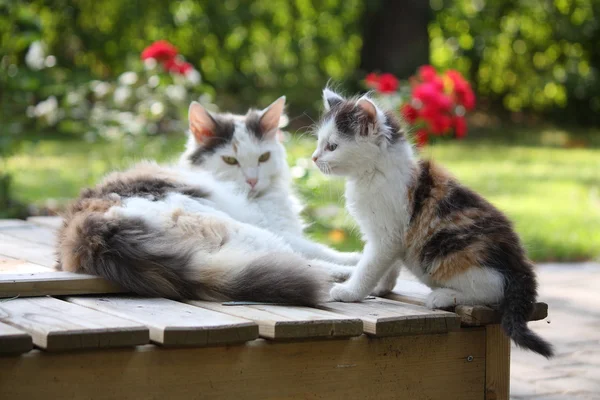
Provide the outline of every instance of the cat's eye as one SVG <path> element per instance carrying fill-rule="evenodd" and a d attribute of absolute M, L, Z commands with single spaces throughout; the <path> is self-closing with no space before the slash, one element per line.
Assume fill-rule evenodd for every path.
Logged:
<path fill-rule="evenodd" d="M 265 152 L 258 158 L 259 162 L 265 162 L 269 160 L 270 156 L 270 152 Z"/>
<path fill-rule="evenodd" d="M 337 144 L 329 143 L 326 146 L 326 150 L 331 152 L 336 150 L 338 146 Z"/>
<path fill-rule="evenodd" d="M 222 156 L 223 161 L 228 164 L 231 165 L 237 165 L 238 163 L 237 159 L 235 157 L 227 156 Z"/>

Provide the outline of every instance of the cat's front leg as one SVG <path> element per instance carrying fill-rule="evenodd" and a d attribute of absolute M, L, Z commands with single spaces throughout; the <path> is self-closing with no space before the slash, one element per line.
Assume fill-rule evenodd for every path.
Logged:
<path fill-rule="evenodd" d="M 340 252 L 330 248 L 320 243 L 315 242 L 302 236 L 282 233 L 285 239 L 294 250 L 296 252 L 308 258 L 315 259 L 319 259 L 341 265 L 348 265 L 355 266 L 361 258 L 361 254 L 352 252 Z"/>
<path fill-rule="evenodd" d="M 329 276 L 331 281 L 336 282 L 343 282 L 349 279 L 355 269 L 354 267 L 336 264 L 321 260 L 314 259 L 309 261 L 311 266 L 323 271 Z"/>
<path fill-rule="evenodd" d="M 353 302 L 361 301 L 374 290 L 377 284 L 391 267 L 395 259 L 395 254 L 389 249 L 374 246 L 367 244 L 363 255 L 350 279 L 346 282 L 342 284 L 337 284 L 330 290 L 330 296 L 334 301 Z"/>

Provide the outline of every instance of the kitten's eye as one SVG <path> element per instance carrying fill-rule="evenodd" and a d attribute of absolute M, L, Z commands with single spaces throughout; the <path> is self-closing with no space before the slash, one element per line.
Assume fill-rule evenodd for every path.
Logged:
<path fill-rule="evenodd" d="M 326 150 L 331 152 L 336 150 L 338 146 L 337 144 L 329 143 L 326 146 Z"/>
<path fill-rule="evenodd" d="M 237 165 L 238 163 L 237 159 L 233 157 L 229 156 L 222 156 L 223 161 L 228 164 L 231 165 Z"/>
<path fill-rule="evenodd" d="M 265 162 L 269 160 L 270 156 L 270 152 L 265 152 L 259 157 L 258 161 L 261 162 Z"/>

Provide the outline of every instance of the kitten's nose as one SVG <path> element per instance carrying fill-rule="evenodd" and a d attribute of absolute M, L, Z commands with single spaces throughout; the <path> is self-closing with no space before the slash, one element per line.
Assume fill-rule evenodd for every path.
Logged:
<path fill-rule="evenodd" d="M 312 158 L 313 162 L 315 162 L 316 163 L 318 159 L 318 157 L 313 155 Z"/>
<path fill-rule="evenodd" d="M 254 188 L 257 183 L 258 179 L 256 178 L 249 178 L 247 180 L 246 178 L 246 182 L 252 187 L 250 188 Z"/>

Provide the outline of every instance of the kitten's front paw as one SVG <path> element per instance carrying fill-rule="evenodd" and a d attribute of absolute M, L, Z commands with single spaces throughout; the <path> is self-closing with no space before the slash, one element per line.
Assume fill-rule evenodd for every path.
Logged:
<path fill-rule="evenodd" d="M 364 299 L 365 296 L 358 292 L 352 289 L 349 285 L 345 284 L 335 284 L 330 292 L 330 296 L 333 301 L 352 302 L 358 302 Z"/>
<path fill-rule="evenodd" d="M 426 302 L 426 307 L 433 309 L 443 309 L 455 307 L 457 304 L 457 297 L 458 293 L 454 290 L 445 288 L 442 288 L 433 290 L 427 297 Z"/>

